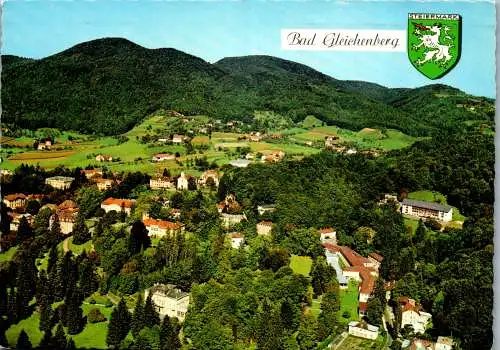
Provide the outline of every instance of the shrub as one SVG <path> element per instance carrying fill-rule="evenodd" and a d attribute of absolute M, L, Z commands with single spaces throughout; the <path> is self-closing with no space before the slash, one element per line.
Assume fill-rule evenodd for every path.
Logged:
<path fill-rule="evenodd" d="M 346 319 L 350 318 L 350 313 L 347 311 L 345 311 L 342 315 L 342 317 L 346 318 Z"/>
<path fill-rule="evenodd" d="M 90 298 L 88 302 L 90 303 L 88 304 L 96 304 L 96 301 L 92 298 L 91 299 Z"/>
<path fill-rule="evenodd" d="M 87 316 L 87 319 L 89 323 L 97 323 L 101 322 L 106 321 L 106 318 L 98 308 L 92 308 L 89 312 Z"/>

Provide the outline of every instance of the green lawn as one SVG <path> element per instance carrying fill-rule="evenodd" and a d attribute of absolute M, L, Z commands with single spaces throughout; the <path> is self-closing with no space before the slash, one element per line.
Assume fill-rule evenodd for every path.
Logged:
<path fill-rule="evenodd" d="M 8 250 L 1 253 L 0 254 L 0 262 L 9 261 L 13 258 L 14 255 L 17 250 L 17 247 L 12 247 L 8 249 Z"/>
<path fill-rule="evenodd" d="M 321 311 L 320 307 L 321 305 L 321 300 L 322 296 L 319 296 L 317 299 L 313 299 L 312 304 L 310 308 L 312 314 L 317 318 L 319 315 Z"/>
<path fill-rule="evenodd" d="M 412 231 L 412 234 L 416 234 L 415 233 L 418 226 L 419 220 L 409 218 L 405 217 L 404 218 L 404 223 L 405 227 L 411 227 Z"/>
<path fill-rule="evenodd" d="M 34 312 L 30 317 L 21 321 L 17 324 L 11 326 L 6 332 L 7 340 L 10 346 L 14 347 L 16 345 L 19 334 L 23 329 L 28 335 L 33 346 L 37 346 L 40 342 L 43 337 L 43 333 L 39 329 L 39 312 Z"/>
<path fill-rule="evenodd" d="M 307 277 L 309 275 L 311 268 L 312 264 L 312 260 L 310 257 L 306 256 L 299 256 L 293 255 L 291 258 L 290 262 L 290 266 L 294 272 L 294 273 L 301 274 Z"/>
<path fill-rule="evenodd" d="M 338 315 L 339 323 L 343 324 L 347 324 L 351 321 L 359 319 L 358 314 L 358 298 L 359 294 L 358 285 L 355 281 L 350 281 L 347 289 L 340 289 L 339 294 L 340 292 L 341 306 Z M 345 318 L 342 316 L 345 311 L 349 312 L 350 318 Z"/>
<path fill-rule="evenodd" d="M 74 254 L 78 255 L 81 254 L 84 249 L 87 253 L 91 251 L 92 247 L 92 241 L 90 240 L 85 243 L 81 245 L 77 245 L 72 243 L 73 239 L 73 237 L 70 237 L 69 240 L 69 248 Z"/>
<path fill-rule="evenodd" d="M 356 337 L 349 335 L 335 350 L 364 350 L 368 349 L 379 350 L 383 349 L 384 345 L 384 338 L 380 335 L 374 340 L 365 339 Z"/>

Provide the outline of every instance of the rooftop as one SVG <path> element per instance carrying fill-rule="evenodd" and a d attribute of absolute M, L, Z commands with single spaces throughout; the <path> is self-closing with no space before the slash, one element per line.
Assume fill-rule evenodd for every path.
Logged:
<path fill-rule="evenodd" d="M 17 193 L 13 194 L 7 195 L 3 198 L 8 201 L 13 201 L 19 199 L 26 199 L 26 196 L 24 194 L 20 193 Z"/>
<path fill-rule="evenodd" d="M 177 222 L 173 222 L 161 220 L 157 220 L 149 218 L 150 219 L 146 219 L 143 221 L 145 226 L 157 226 L 164 229 L 173 230 L 177 230 L 181 228 L 182 224 Z"/>
<path fill-rule="evenodd" d="M 61 181 L 72 181 L 75 179 L 72 177 L 59 176 L 56 176 L 52 177 L 46 178 L 46 180 Z"/>
<path fill-rule="evenodd" d="M 134 205 L 135 201 L 134 200 L 124 199 L 116 199 L 111 197 L 109 198 L 108 198 L 101 203 L 104 205 L 116 205 L 130 208 Z"/>
<path fill-rule="evenodd" d="M 150 293 L 153 294 L 160 293 L 164 295 L 169 298 L 179 300 L 184 298 L 185 297 L 189 296 L 189 293 L 184 292 L 179 289 L 174 285 L 168 284 L 154 284 L 150 289 Z"/>
<path fill-rule="evenodd" d="M 402 203 L 404 205 L 432 210 L 444 212 L 449 212 L 452 208 L 451 206 L 447 205 L 442 205 L 438 203 L 428 202 L 416 200 L 408 199 L 404 199 Z"/>

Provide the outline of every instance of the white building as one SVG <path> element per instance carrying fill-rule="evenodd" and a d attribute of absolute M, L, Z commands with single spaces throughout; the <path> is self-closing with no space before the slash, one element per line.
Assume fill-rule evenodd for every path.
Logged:
<path fill-rule="evenodd" d="M 270 234 L 272 230 L 273 224 L 273 222 L 269 221 L 260 221 L 256 226 L 256 230 L 258 235 L 262 235 L 266 236 Z"/>
<path fill-rule="evenodd" d="M 400 298 L 400 303 L 402 303 L 402 311 L 401 328 L 403 328 L 407 325 L 411 325 L 415 333 L 423 334 L 428 324 L 432 318 L 432 314 L 422 311 L 420 306 L 416 304 L 414 299 L 404 298 Z"/>
<path fill-rule="evenodd" d="M 183 172 L 182 171 L 178 179 L 177 180 L 177 189 L 180 190 L 188 189 L 189 185 L 189 179 L 193 177 L 191 175 L 187 175 Z"/>
<path fill-rule="evenodd" d="M 332 228 L 328 227 L 329 228 L 323 228 L 319 230 L 321 243 L 322 242 L 331 242 L 331 243 L 336 245 L 337 243 L 336 231 Z"/>
<path fill-rule="evenodd" d="M 220 216 L 222 220 L 222 224 L 225 228 L 229 228 L 242 222 L 247 220 L 247 218 L 245 214 L 233 214 L 221 213 Z"/>
<path fill-rule="evenodd" d="M 401 208 L 402 214 L 413 216 L 416 216 L 420 218 L 430 218 L 445 222 L 448 222 L 452 220 L 452 216 L 453 208 L 448 205 L 443 205 L 436 203 L 414 200 L 408 199 L 404 199 Z"/>
<path fill-rule="evenodd" d="M 235 167 L 247 167 L 250 163 L 250 161 L 246 159 L 236 159 L 238 160 L 233 160 L 229 162 L 229 164 Z"/>
<path fill-rule="evenodd" d="M 230 233 L 229 236 L 231 240 L 231 247 L 235 249 L 237 249 L 243 246 L 244 242 L 244 235 L 237 233 Z"/>
<path fill-rule="evenodd" d="M 112 198 L 108 198 L 101 203 L 101 208 L 105 210 L 106 214 L 107 213 L 111 211 L 115 211 L 119 214 L 122 210 L 123 211 L 128 215 L 130 215 L 132 208 L 135 204 L 135 200 L 125 199 L 117 199 L 110 197 Z"/>
<path fill-rule="evenodd" d="M 45 179 L 45 183 L 48 185 L 52 186 L 53 188 L 58 189 L 64 190 L 69 189 L 69 188 L 74 180 L 74 178 L 70 177 L 58 176 L 54 176 L 56 177 L 50 177 Z"/>
<path fill-rule="evenodd" d="M 177 232 L 182 232 L 184 229 L 184 225 L 179 222 L 173 222 L 162 220 L 158 220 L 150 218 L 146 218 L 143 222 L 145 226 L 148 231 L 148 235 L 152 237 L 162 237 L 168 234 L 171 234 Z"/>
<path fill-rule="evenodd" d="M 145 300 L 150 293 L 152 300 L 159 313 L 162 318 L 165 316 L 174 317 L 178 318 L 181 322 L 184 321 L 188 309 L 190 298 L 189 293 L 184 292 L 172 285 L 156 284 L 145 291 Z"/>
<path fill-rule="evenodd" d="M 164 189 L 175 188 L 175 184 L 173 180 L 169 177 L 159 176 L 155 176 L 157 177 L 152 177 L 150 180 L 150 188 L 153 189 Z"/>
<path fill-rule="evenodd" d="M 374 326 L 366 323 L 362 323 L 357 321 L 351 321 L 349 324 L 349 334 L 358 337 L 367 339 L 371 339 L 373 340 L 377 338 L 379 333 L 379 327 Z"/>
<path fill-rule="evenodd" d="M 257 208 L 259 215 L 262 215 L 266 213 L 271 213 L 275 211 L 276 209 L 274 205 L 259 205 Z"/>

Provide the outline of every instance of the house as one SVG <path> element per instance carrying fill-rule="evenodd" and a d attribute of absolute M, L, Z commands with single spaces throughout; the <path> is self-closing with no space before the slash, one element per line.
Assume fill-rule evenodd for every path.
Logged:
<path fill-rule="evenodd" d="M 443 205 L 436 203 L 408 199 L 404 199 L 401 206 L 401 210 L 402 214 L 413 216 L 416 216 L 420 218 L 430 218 L 435 219 L 441 221 L 448 222 L 452 220 L 452 216 L 453 208 L 448 205 Z"/>
<path fill-rule="evenodd" d="M 88 170 L 81 170 L 81 174 L 84 174 L 87 179 L 91 179 L 93 178 L 100 177 L 104 174 L 103 173 L 101 169 L 90 169 Z"/>
<path fill-rule="evenodd" d="M 96 183 L 97 187 L 100 191 L 104 191 L 111 188 L 116 181 L 112 179 L 108 179 L 98 178 L 93 180 Z"/>
<path fill-rule="evenodd" d="M 177 189 L 180 190 L 188 189 L 189 187 L 189 185 L 190 179 L 194 179 L 194 177 L 190 175 L 187 175 L 183 172 L 182 171 L 180 175 L 177 179 Z"/>
<path fill-rule="evenodd" d="M 250 163 L 250 161 L 246 159 L 236 159 L 238 160 L 233 160 L 229 162 L 229 164 L 235 167 L 239 167 L 242 168 L 247 167 Z"/>
<path fill-rule="evenodd" d="M 263 155 L 261 159 L 262 162 L 277 162 L 281 161 L 284 157 L 285 156 L 285 152 L 281 151 L 274 151 L 266 155 Z"/>
<path fill-rule="evenodd" d="M 110 155 L 104 155 L 100 154 L 96 156 L 95 160 L 101 162 L 111 162 L 113 159 L 114 158 Z"/>
<path fill-rule="evenodd" d="M 368 259 L 369 260 L 374 264 L 376 269 L 379 270 L 381 264 L 384 258 L 379 254 L 375 252 L 373 252 L 369 254 Z"/>
<path fill-rule="evenodd" d="M 269 221 L 262 221 L 258 223 L 257 223 L 256 227 L 257 233 L 258 235 L 262 235 L 266 236 L 270 234 L 272 230 L 273 226 L 273 222 Z"/>
<path fill-rule="evenodd" d="M 56 189 L 64 190 L 69 189 L 69 188 L 74 180 L 75 179 L 71 177 L 59 176 L 53 176 L 55 177 L 50 177 L 45 179 L 46 184 L 51 186 Z"/>
<path fill-rule="evenodd" d="M 177 222 L 172 222 L 163 220 L 159 220 L 148 218 L 143 221 L 145 226 L 148 231 L 148 235 L 152 237 L 162 237 L 168 235 L 166 234 L 171 234 L 184 231 L 184 224 Z"/>
<path fill-rule="evenodd" d="M 198 182 L 201 185 L 207 185 L 207 180 L 209 185 L 210 182 L 209 179 L 212 179 L 214 185 L 218 187 L 220 178 L 218 171 L 214 170 L 209 170 L 204 172 Z"/>
<path fill-rule="evenodd" d="M 375 281 L 378 276 L 378 265 L 369 259 L 362 256 L 358 253 L 350 248 L 345 246 L 338 246 L 328 242 L 323 242 L 327 255 L 327 260 L 336 270 L 338 279 L 340 282 L 343 276 L 348 280 L 352 279 L 359 282 L 359 295 L 358 299 L 359 305 L 359 313 L 360 317 L 365 316 L 367 308 L 368 300 L 372 295 L 375 285 Z M 339 273 L 339 266 L 345 266 Z M 337 256 L 337 260 L 330 256 L 335 255 Z"/>
<path fill-rule="evenodd" d="M 233 232 L 234 233 L 230 233 L 229 236 L 231 240 L 231 247 L 235 249 L 237 249 L 243 246 L 244 242 L 244 235 L 243 235 L 239 233 Z"/>
<path fill-rule="evenodd" d="M 189 293 L 184 292 L 172 285 L 159 284 L 157 283 L 145 291 L 145 299 L 150 295 L 153 302 L 160 316 L 162 317 L 166 316 L 178 318 L 181 322 L 184 321 L 188 309 L 190 297 Z"/>
<path fill-rule="evenodd" d="M 153 189 L 166 189 L 175 188 L 175 183 L 171 177 L 157 176 L 156 177 L 152 177 L 150 180 L 150 188 Z"/>
<path fill-rule="evenodd" d="M 127 214 L 125 215 L 130 215 L 132 209 L 135 204 L 135 200 L 123 199 L 116 199 L 111 197 L 104 200 L 101 204 L 101 208 L 105 210 L 106 214 L 107 213 L 111 211 L 115 211 L 119 213 L 123 211 Z"/>
<path fill-rule="evenodd" d="M 431 314 L 423 311 L 421 306 L 414 301 L 416 300 L 406 297 L 400 297 L 398 301 L 402 308 L 401 328 L 403 328 L 407 325 L 411 325 L 415 333 L 423 334 L 428 324 L 432 318 Z"/>
<path fill-rule="evenodd" d="M 170 214 L 174 219 L 178 219 L 181 215 L 181 211 L 178 209 L 172 208 L 169 213 L 170 213 Z"/>
<path fill-rule="evenodd" d="M 242 208 L 242 207 L 238 201 L 237 203 L 234 192 L 230 194 L 226 195 L 225 199 L 216 205 L 219 213 L 237 213 L 241 212 Z"/>
<path fill-rule="evenodd" d="M 222 224 L 225 228 L 229 228 L 242 222 L 247 220 L 247 218 L 245 214 L 235 214 L 221 213 L 220 216 L 222 220 Z"/>
<path fill-rule="evenodd" d="M 349 334 L 358 337 L 367 339 L 371 339 L 373 340 L 377 338 L 379 333 L 379 327 L 374 326 L 364 322 L 352 321 L 348 324 L 349 328 Z"/>
<path fill-rule="evenodd" d="M 184 135 L 174 135 L 172 139 L 172 143 L 175 143 L 180 144 L 184 142 L 186 138 Z"/>
<path fill-rule="evenodd" d="M 4 204 L 8 207 L 13 209 L 18 208 L 24 207 L 26 204 L 27 198 L 24 194 L 20 193 L 14 193 L 16 194 L 11 194 L 4 196 L 3 201 Z"/>
<path fill-rule="evenodd" d="M 266 213 L 271 213 L 275 211 L 276 209 L 274 205 L 259 205 L 257 208 L 259 215 L 263 215 Z"/>
<path fill-rule="evenodd" d="M 11 176 L 15 174 L 11 171 L 7 169 L 0 169 L 0 176 Z"/>
<path fill-rule="evenodd" d="M 252 152 L 250 152 L 246 154 L 245 159 L 250 160 L 255 158 L 256 157 L 256 153 Z"/>
<path fill-rule="evenodd" d="M 152 158 L 152 161 L 157 162 L 159 162 L 167 160 L 171 160 L 175 159 L 175 155 L 166 153 L 157 153 L 159 154 L 155 154 Z"/>
<path fill-rule="evenodd" d="M 333 148 L 340 140 L 341 139 L 337 136 L 325 136 L 325 148 Z"/>
<path fill-rule="evenodd" d="M 41 203 L 43 199 L 45 199 L 47 196 L 44 194 L 30 194 L 27 196 L 27 200 L 35 200 Z"/>
<path fill-rule="evenodd" d="M 325 253 L 326 259 L 328 264 L 334 268 L 336 273 L 337 279 L 339 283 L 339 288 L 344 289 L 348 288 L 348 280 L 346 276 L 344 276 L 342 269 L 339 262 L 339 256 L 335 253 L 334 253 L 327 249 L 325 249 Z"/>
<path fill-rule="evenodd" d="M 170 141 L 166 138 L 161 138 L 157 139 L 157 142 L 161 142 L 164 143 L 168 141 Z"/>
<path fill-rule="evenodd" d="M 435 345 L 435 350 L 452 350 L 453 348 L 454 343 L 453 339 L 449 337 L 439 336 Z"/>
<path fill-rule="evenodd" d="M 390 194 L 386 194 L 388 193 L 384 194 L 384 198 L 379 201 L 379 205 L 390 203 L 397 203 L 398 207 L 399 206 L 399 202 L 397 196 Z"/>
<path fill-rule="evenodd" d="M 348 149 L 346 152 L 347 155 L 352 155 L 357 153 L 357 150 L 353 149 Z"/>
<path fill-rule="evenodd" d="M 259 132 L 251 132 L 248 138 L 249 138 L 249 140 L 253 142 L 257 142 L 261 141 L 262 137 L 261 133 Z"/>
<path fill-rule="evenodd" d="M 55 212 L 49 219 L 49 228 L 52 228 L 53 223 L 55 219 L 55 215 L 57 215 L 61 231 L 62 234 L 66 235 L 72 232 L 73 228 L 79 208 L 75 202 L 70 200 L 66 200 L 57 206 Z"/>
<path fill-rule="evenodd" d="M 50 150 L 52 145 L 52 142 L 50 138 L 46 138 L 40 141 L 39 142 L 37 148 L 39 150 Z"/>
<path fill-rule="evenodd" d="M 22 217 L 25 217 L 30 225 L 32 224 L 33 220 L 33 219 L 32 215 L 27 213 L 23 214 L 18 213 L 14 212 L 9 212 L 8 215 L 9 215 L 11 219 L 10 226 L 10 231 L 17 231 L 19 226 L 20 221 Z"/>
<path fill-rule="evenodd" d="M 319 230 L 321 243 L 322 242 L 326 242 L 327 241 L 335 245 L 337 244 L 337 241 L 336 232 L 333 228 L 329 227 L 327 228 L 323 228 Z"/>

